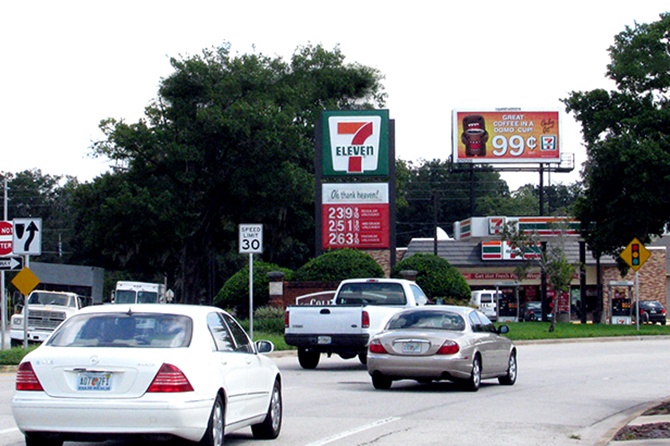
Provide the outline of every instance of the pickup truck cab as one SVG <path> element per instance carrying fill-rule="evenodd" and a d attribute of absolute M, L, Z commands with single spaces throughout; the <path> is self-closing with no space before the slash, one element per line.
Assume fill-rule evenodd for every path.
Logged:
<path fill-rule="evenodd" d="M 341 282 L 330 304 L 326 305 L 291 305 L 286 309 L 284 338 L 287 344 L 298 348 L 298 359 L 301 366 L 306 369 L 313 369 L 317 367 L 322 352 L 332 356 L 334 352 L 346 360 L 358 356 L 361 363 L 366 364 L 368 342 L 372 336 L 381 331 L 390 317 L 402 309 L 427 304 L 429 300 L 425 294 L 415 282 L 403 279 L 349 279 Z"/>
<path fill-rule="evenodd" d="M 81 296 L 71 292 L 49 291 L 36 290 L 30 293 L 26 300 L 28 319 L 28 325 L 26 329 L 28 343 L 42 343 L 53 332 L 58 325 L 84 307 L 90 305 L 93 300 L 89 297 Z M 10 341 L 11 347 L 23 346 L 24 336 L 24 322 L 26 311 L 26 306 L 24 306 L 21 313 L 12 316 L 10 326 Z"/>

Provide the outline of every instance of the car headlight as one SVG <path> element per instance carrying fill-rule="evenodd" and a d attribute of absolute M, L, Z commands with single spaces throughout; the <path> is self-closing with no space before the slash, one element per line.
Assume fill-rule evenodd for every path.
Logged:
<path fill-rule="evenodd" d="M 11 324 L 14 326 L 22 326 L 23 324 L 23 317 L 19 316 L 13 316 L 11 319 Z"/>

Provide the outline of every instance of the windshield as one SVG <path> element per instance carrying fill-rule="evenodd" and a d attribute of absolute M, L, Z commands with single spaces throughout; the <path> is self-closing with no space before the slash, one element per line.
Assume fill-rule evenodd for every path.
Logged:
<path fill-rule="evenodd" d="M 401 313 L 393 317 L 388 324 L 387 329 L 434 329 L 454 331 L 461 331 L 465 329 L 465 324 L 464 320 L 459 314 L 450 312 L 430 311 L 413 311 L 411 312 Z"/>
<path fill-rule="evenodd" d="M 181 315 L 148 313 L 100 313 L 96 314 L 80 314 L 67 319 L 57 330 L 47 342 L 47 345 L 58 347 L 130 347 L 169 348 L 184 347 L 189 346 L 192 332 L 192 321 L 189 317 Z"/>
<path fill-rule="evenodd" d="M 50 293 L 34 292 L 29 296 L 28 304 L 33 305 L 51 305 L 67 307 L 75 307 L 75 302 L 71 299 L 69 295 L 65 294 L 57 293 Z"/>
<path fill-rule="evenodd" d="M 158 295 L 156 292 L 142 291 L 138 291 L 137 303 L 157 303 L 158 299 Z"/>
<path fill-rule="evenodd" d="M 354 283 L 346 284 L 342 286 L 336 300 L 336 304 L 341 305 L 351 304 L 354 305 L 405 305 L 407 301 L 402 285 L 397 283 L 369 282 Z"/>
<path fill-rule="evenodd" d="M 136 292 L 129 290 L 116 290 L 115 295 L 114 303 L 121 304 L 131 303 L 135 303 Z"/>

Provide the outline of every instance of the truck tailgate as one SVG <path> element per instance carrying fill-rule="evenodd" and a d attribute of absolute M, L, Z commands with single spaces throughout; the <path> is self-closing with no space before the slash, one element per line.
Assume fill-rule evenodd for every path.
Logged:
<path fill-rule="evenodd" d="M 285 330 L 286 333 L 297 334 L 310 334 L 314 333 L 333 334 L 356 334 L 362 332 L 362 306 L 354 306 L 330 305 L 328 306 L 292 306 L 288 307 L 289 316 L 288 325 Z"/>

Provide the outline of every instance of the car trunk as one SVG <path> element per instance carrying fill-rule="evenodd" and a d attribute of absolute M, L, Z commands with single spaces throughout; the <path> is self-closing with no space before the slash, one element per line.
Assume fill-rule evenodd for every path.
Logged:
<path fill-rule="evenodd" d="M 144 394 L 156 375 L 162 364 L 161 360 L 153 360 L 147 349 L 123 348 L 109 348 L 101 349 L 57 347 L 41 347 L 42 354 L 31 360 L 32 367 L 44 390 L 49 396 L 65 398 L 137 398 Z"/>

